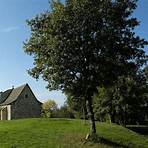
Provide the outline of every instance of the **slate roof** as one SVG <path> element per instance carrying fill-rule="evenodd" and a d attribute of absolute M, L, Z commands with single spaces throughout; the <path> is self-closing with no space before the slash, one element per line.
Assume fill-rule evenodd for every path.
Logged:
<path fill-rule="evenodd" d="M 12 91 L 12 89 L 8 89 L 10 90 L 7 90 L 3 92 L 0 93 L 0 103 L 3 103 L 5 101 Z"/>
<path fill-rule="evenodd" d="M 1 92 L 0 97 L 0 106 L 11 104 L 12 102 L 16 101 L 19 96 L 25 87 L 25 86 L 29 84 L 25 84 L 19 87 L 7 90 L 5 92 Z"/>

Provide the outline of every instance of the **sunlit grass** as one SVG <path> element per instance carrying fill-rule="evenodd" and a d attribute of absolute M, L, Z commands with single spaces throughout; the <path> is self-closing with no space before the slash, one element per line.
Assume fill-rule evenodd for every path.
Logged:
<path fill-rule="evenodd" d="M 146 138 L 120 126 L 115 125 L 113 124 L 101 123 L 97 123 L 97 133 L 102 137 L 107 140 L 107 144 L 91 143 L 85 143 L 84 145 L 84 140 L 86 135 L 89 131 L 89 125 L 84 123 L 82 120 L 77 120 L 57 119 L 24 119 L 24 120 L 2 121 L 0 121 L 0 148 L 82 148 L 105 148 L 116 147 L 111 144 L 115 143 L 119 145 L 135 147 L 135 148 L 139 146 L 144 147 L 148 147 L 148 143 L 147 138 Z"/>

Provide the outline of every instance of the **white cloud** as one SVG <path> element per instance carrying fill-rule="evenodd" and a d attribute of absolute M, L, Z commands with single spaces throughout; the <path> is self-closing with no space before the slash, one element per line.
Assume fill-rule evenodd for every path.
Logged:
<path fill-rule="evenodd" d="M 8 27 L 0 29 L 0 32 L 4 32 L 7 33 L 20 29 L 18 26 L 10 26 L 12 27 Z"/>

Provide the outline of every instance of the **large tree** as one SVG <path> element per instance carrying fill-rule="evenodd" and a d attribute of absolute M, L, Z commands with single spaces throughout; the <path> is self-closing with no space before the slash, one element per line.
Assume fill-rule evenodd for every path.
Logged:
<path fill-rule="evenodd" d="M 90 133 L 95 135 L 96 129 L 92 104 L 93 93 L 97 91 L 97 87 L 101 85 L 111 85 L 120 75 L 129 75 L 131 71 L 136 71 L 145 61 L 145 54 L 143 50 L 146 41 L 135 35 L 134 29 L 139 23 L 136 18 L 132 18 L 133 11 L 136 7 L 137 0 L 66 0 L 65 5 L 59 1 L 52 1 L 51 7 L 51 11 L 46 12 L 29 21 L 28 24 L 31 28 L 31 37 L 25 44 L 25 52 L 34 56 L 34 67 L 29 72 L 31 76 L 38 79 L 41 74 L 44 80 L 48 82 L 48 86 L 49 90 L 59 89 L 79 98 L 85 98 L 86 102 L 87 110 L 90 121 L 91 128 Z"/>

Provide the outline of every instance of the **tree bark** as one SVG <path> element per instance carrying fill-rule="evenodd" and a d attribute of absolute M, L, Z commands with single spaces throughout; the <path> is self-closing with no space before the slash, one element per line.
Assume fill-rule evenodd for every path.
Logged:
<path fill-rule="evenodd" d="M 92 97 L 91 96 L 86 98 L 86 103 L 87 111 L 90 122 L 90 134 L 96 134 L 96 127 L 95 122 L 93 109 L 92 104 Z"/>
<path fill-rule="evenodd" d="M 86 103 L 86 99 L 84 102 L 83 113 L 84 119 L 86 122 L 87 118 L 87 110 Z"/>
<path fill-rule="evenodd" d="M 111 123 L 115 123 L 115 114 L 113 112 L 111 115 L 110 113 Z"/>

